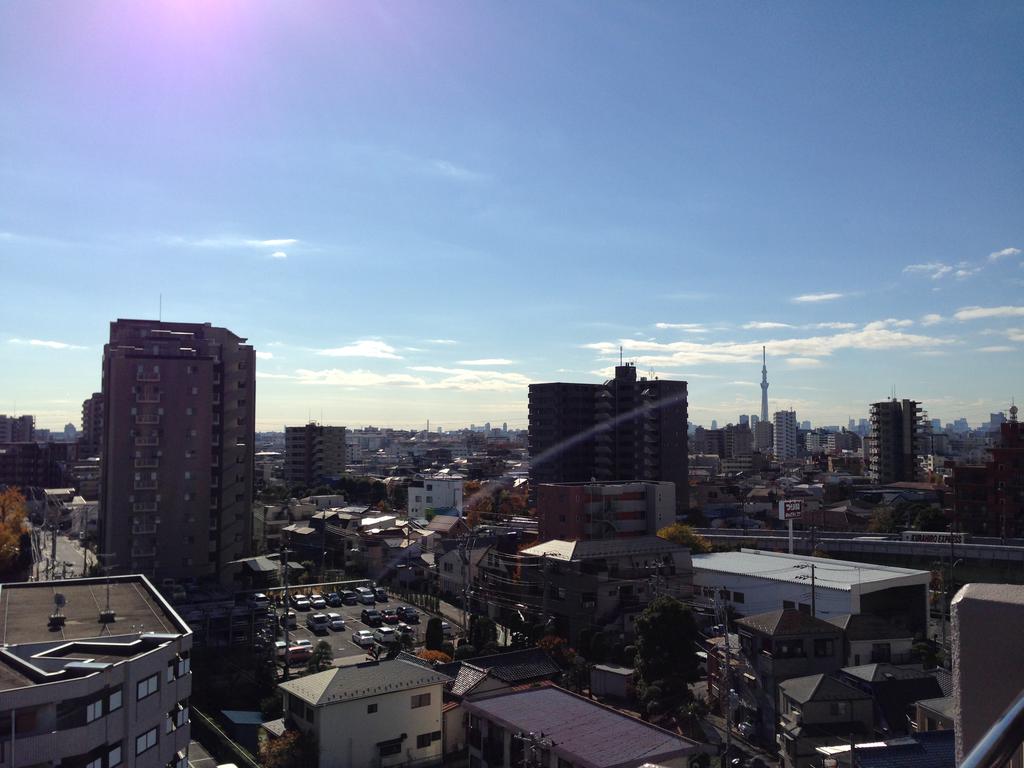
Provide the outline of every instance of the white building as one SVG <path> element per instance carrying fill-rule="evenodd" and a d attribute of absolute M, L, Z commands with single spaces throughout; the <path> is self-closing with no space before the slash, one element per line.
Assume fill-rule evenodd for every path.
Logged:
<path fill-rule="evenodd" d="M 441 765 L 442 757 L 442 706 L 443 684 L 451 678 L 403 658 L 332 669 L 280 684 L 286 720 L 302 732 L 314 735 L 319 755 L 318 768 L 361 768 L 372 765 L 381 768 L 413 764 L 419 766 Z"/>
<path fill-rule="evenodd" d="M 826 620 L 845 614 L 874 614 L 918 634 L 925 634 L 928 611 L 928 588 L 931 578 L 930 572 L 887 566 L 747 549 L 737 551 L 692 556 L 695 594 L 710 602 L 716 593 L 741 616 L 754 615 L 784 608 L 797 608 L 808 612 L 812 610 L 812 563 L 813 567 L 813 605 L 815 616 Z"/>
<path fill-rule="evenodd" d="M 425 517 L 427 510 L 447 508 L 457 509 L 461 516 L 463 509 L 463 493 L 464 479 L 460 476 L 435 476 L 414 481 L 408 488 L 407 510 L 410 517 Z"/>
<path fill-rule="evenodd" d="M 776 458 L 783 461 L 795 458 L 797 451 L 797 423 L 795 411 L 777 411 L 774 415 L 773 437 L 774 443 L 774 454 Z"/>
<path fill-rule="evenodd" d="M 113 576 L 108 583 L 102 578 L 52 582 L 7 584 L 0 587 L 0 732 L 0 764 L 5 768 L 49 766 L 81 766 L 85 768 L 188 768 L 188 749 L 190 742 L 191 630 L 143 576 Z M 99 611 L 107 606 L 108 588 L 111 613 L 103 622 Z M 55 595 L 63 595 L 63 605 L 56 607 Z"/>
<path fill-rule="evenodd" d="M 459 546 L 436 558 L 440 592 L 444 595 L 462 595 L 467 587 L 472 586 L 478 576 L 480 563 L 490 548 L 485 546 L 466 551 Z"/>

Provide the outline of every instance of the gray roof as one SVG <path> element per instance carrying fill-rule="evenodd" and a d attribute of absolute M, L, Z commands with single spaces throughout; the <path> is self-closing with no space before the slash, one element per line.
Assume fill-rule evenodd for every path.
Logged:
<path fill-rule="evenodd" d="M 955 735 L 952 729 L 919 733 L 908 739 L 890 741 L 883 747 L 858 747 L 856 756 L 858 768 L 948 768 L 955 765 Z"/>
<path fill-rule="evenodd" d="M 913 633 L 907 630 L 898 628 L 890 622 L 880 617 L 870 614 L 844 614 L 825 619 L 829 622 L 843 629 L 849 641 L 896 639 L 912 637 Z"/>
<path fill-rule="evenodd" d="M 450 677 L 400 658 L 390 661 L 368 662 L 351 666 L 335 668 L 280 684 L 280 689 L 313 705 L 329 704 L 444 683 L 448 681 Z"/>
<path fill-rule="evenodd" d="M 832 623 L 795 609 L 778 609 L 773 611 L 744 617 L 736 620 L 736 624 L 773 637 L 813 635 L 835 635 L 840 632 L 839 628 Z"/>
<path fill-rule="evenodd" d="M 937 698 L 924 699 L 917 702 L 918 705 L 922 707 L 952 720 L 955 715 L 955 707 L 956 701 L 953 696 L 945 696 Z"/>
<path fill-rule="evenodd" d="M 842 672 L 852 677 L 869 682 L 877 682 L 887 680 L 895 680 L 922 679 L 935 678 L 932 673 L 921 668 L 910 666 L 901 666 L 885 663 L 876 663 L 842 668 Z"/>
<path fill-rule="evenodd" d="M 528 648 L 522 650 L 476 657 L 466 660 L 478 669 L 486 670 L 491 676 L 511 685 L 518 685 L 545 679 L 553 679 L 562 673 L 560 668 L 541 648 Z"/>
<path fill-rule="evenodd" d="M 779 684 L 780 690 L 788 697 L 801 704 L 811 701 L 834 701 L 867 700 L 871 699 L 870 695 L 852 686 L 841 682 L 827 675 L 821 674 L 816 674 L 808 676 L 793 678 Z"/>
<path fill-rule="evenodd" d="M 581 768 L 612 768 L 618 766 L 636 766 L 646 762 L 659 762 L 699 752 L 701 748 L 692 741 L 551 685 L 498 694 L 492 697 L 465 701 L 462 706 L 469 712 L 486 718 L 511 730 L 542 733 L 553 742 L 551 752 Z"/>

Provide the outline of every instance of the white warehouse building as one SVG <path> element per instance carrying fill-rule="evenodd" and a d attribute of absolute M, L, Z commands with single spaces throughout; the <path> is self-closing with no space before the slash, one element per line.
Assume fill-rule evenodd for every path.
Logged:
<path fill-rule="evenodd" d="M 732 607 L 739 616 L 753 615 L 785 608 L 795 608 L 808 612 L 812 610 L 812 564 L 814 588 L 813 610 L 817 617 L 827 620 L 835 616 L 864 613 L 882 617 L 921 636 L 927 633 L 929 571 L 748 549 L 735 552 L 724 552 L 692 556 L 695 597 L 711 603 L 717 590 L 726 605 Z"/>
<path fill-rule="evenodd" d="M 408 488 L 408 496 L 407 507 L 409 518 L 425 517 L 427 510 L 456 509 L 461 517 L 463 510 L 463 492 L 464 480 L 461 476 L 453 475 L 437 475 L 415 480 Z"/>

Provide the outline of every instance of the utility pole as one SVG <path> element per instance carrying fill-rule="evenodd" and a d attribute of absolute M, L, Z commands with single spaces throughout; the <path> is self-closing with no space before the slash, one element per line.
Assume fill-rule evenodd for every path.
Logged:
<path fill-rule="evenodd" d="M 811 572 L 811 613 L 812 617 L 816 617 L 816 587 L 815 568 L 815 564 L 812 562 L 810 566 Z"/>
<path fill-rule="evenodd" d="M 731 648 L 729 638 L 728 614 L 721 602 L 721 590 L 717 585 L 714 589 L 714 608 L 716 619 L 724 627 L 724 666 L 721 671 L 720 692 L 720 700 L 724 702 L 726 726 L 725 731 L 725 751 L 722 756 L 721 764 L 724 768 L 731 752 L 731 732 L 732 724 L 731 701 Z"/>
<path fill-rule="evenodd" d="M 288 579 L 289 571 L 288 556 L 290 552 L 285 545 L 280 551 L 280 561 L 283 572 L 284 600 L 285 605 L 284 610 L 284 640 L 285 644 L 284 663 L 284 680 L 288 681 L 290 674 L 290 662 L 289 658 L 290 642 L 290 629 L 289 612 L 290 608 L 289 589 L 289 583 Z"/>
<path fill-rule="evenodd" d="M 57 526 L 56 522 L 51 522 L 51 554 L 50 579 L 53 580 L 56 578 L 56 572 L 57 562 L 56 558 L 57 546 Z"/>

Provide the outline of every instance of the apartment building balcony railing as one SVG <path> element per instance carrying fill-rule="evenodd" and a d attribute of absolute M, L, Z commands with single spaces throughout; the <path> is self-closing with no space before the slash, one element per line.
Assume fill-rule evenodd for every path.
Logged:
<path fill-rule="evenodd" d="M 135 420 L 135 424 L 143 424 L 152 425 L 159 424 L 161 418 L 159 414 L 137 414 Z"/>
<path fill-rule="evenodd" d="M 158 508 L 157 502 L 135 502 L 133 505 L 133 512 L 145 513 L 148 512 L 156 512 Z"/>
<path fill-rule="evenodd" d="M 138 372 L 136 379 L 139 382 L 160 382 L 160 373 L 151 371 L 147 372 Z"/>
<path fill-rule="evenodd" d="M 134 467 L 137 469 L 154 469 L 159 467 L 159 459 L 156 457 L 142 457 L 134 459 Z"/>
<path fill-rule="evenodd" d="M 133 490 L 156 490 L 157 486 L 157 479 L 145 479 L 134 480 Z"/>
<path fill-rule="evenodd" d="M 1024 745 L 1024 691 L 1003 715 L 996 721 L 960 764 L 960 768 L 1001 768 L 1010 763 L 1011 759 L 1020 754 Z"/>
<path fill-rule="evenodd" d="M 147 436 L 145 437 L 135 437 L 135 447 L 154 447 L 159 446 L 159 436 Z"/>
<path fill-rule="evenodd" d="M 133 548 L 130 552 L 131 558 L 156 558 L 156 548 Z"/>
<path fill-rule="evenodd" d="M 133 525 L 131 529 L 133 535 L 152 535 L 156 533 L 157 529 L 155 524 L 150 523 L 148 524 Z"/>
<path fill-rule="evenodd" d="M 153 404 L 161 402 L 161 393 L 144 393 L 146 392 L 136 394 L 136 403 L 141 404 Z"/>

